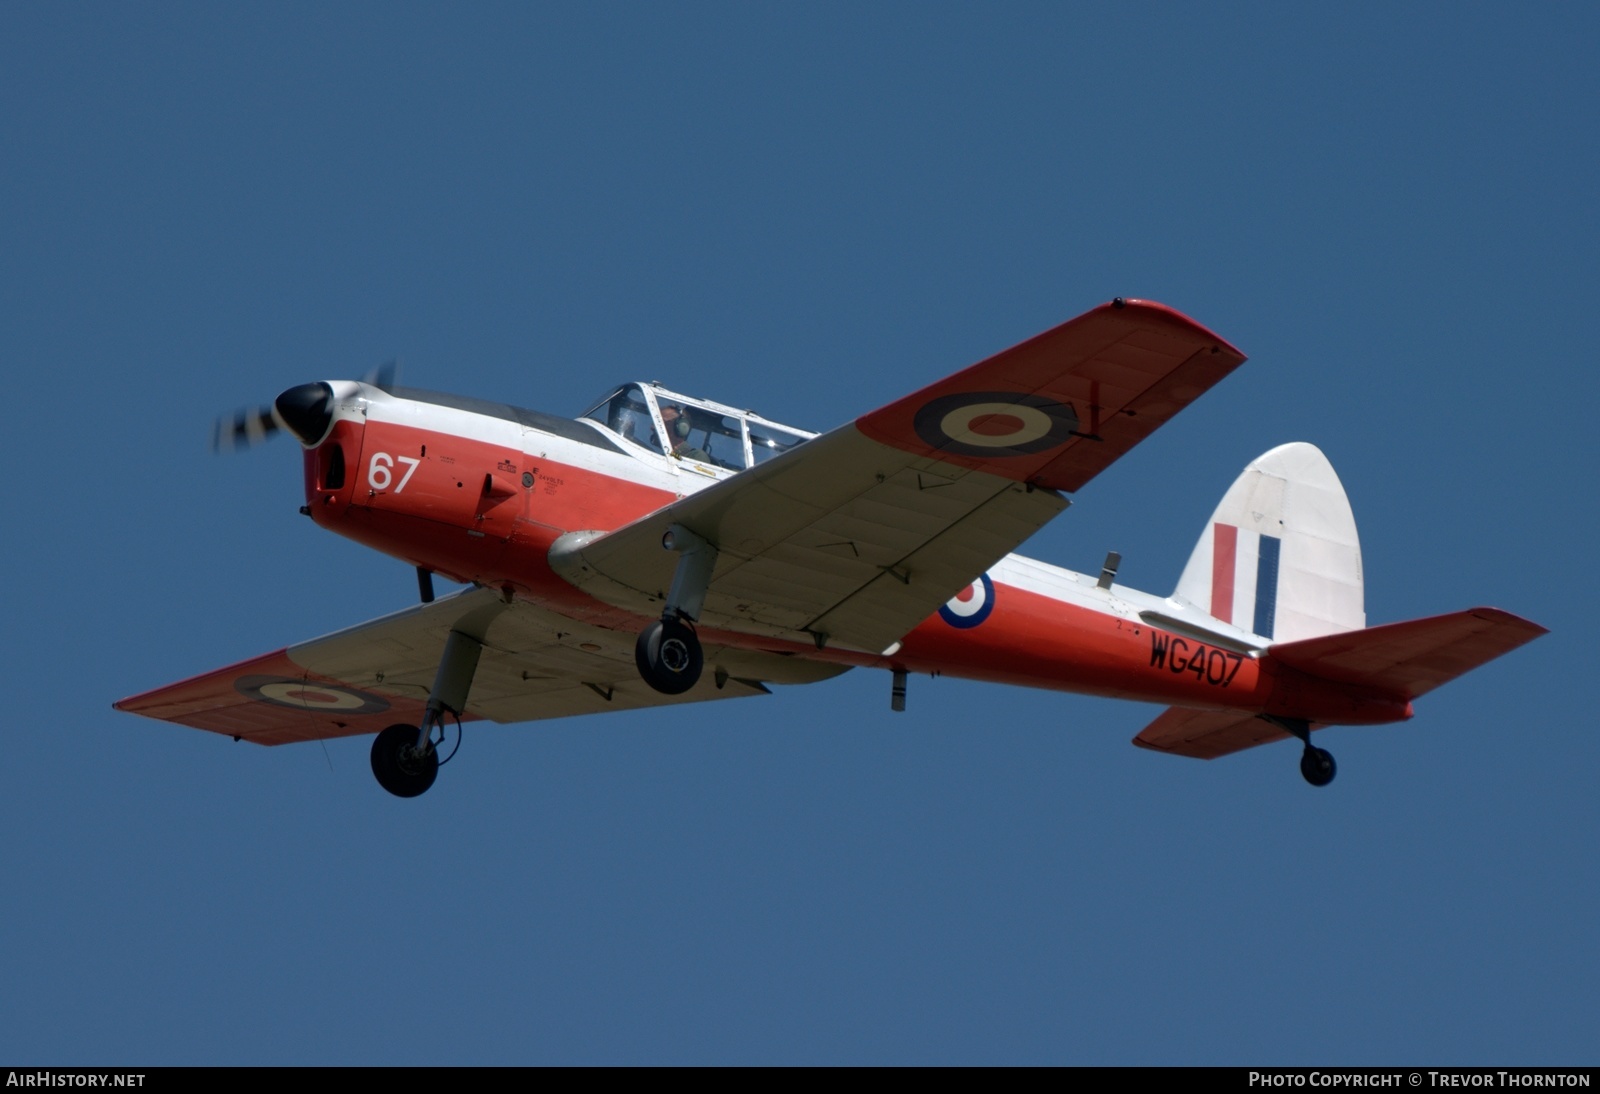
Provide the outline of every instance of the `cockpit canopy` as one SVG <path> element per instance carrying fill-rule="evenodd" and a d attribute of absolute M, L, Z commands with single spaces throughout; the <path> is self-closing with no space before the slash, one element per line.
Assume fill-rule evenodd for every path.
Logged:
<path fill-rule="evenodd" d="M 582 415 L 626 441 L 654 453 L 734 471 L 760 464 L 816 435 L 766 421 L 755 414 L 672 393 L 654 384 L 632 383 L 615 390 Z"/>

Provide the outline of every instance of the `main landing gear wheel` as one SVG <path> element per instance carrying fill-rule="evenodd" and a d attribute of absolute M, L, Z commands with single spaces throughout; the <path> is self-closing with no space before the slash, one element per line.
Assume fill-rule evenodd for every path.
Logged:
<path fill-rule="evenodd" d="M 377 781 L 388 793 L 405 798 L 416 797 L 428 790 L 436 779 L 439 763 L 437 751 L 430 745 L 420 753 L 416 746 L 419 727 L 397 723 L 379 733 L 372 744 L 371 765 Z"/>
<path fill-rule="evenodd" d="M 1325 786 L 1332 782 L 1336 774 L 1336 765 L 1333 757 L 1328 751 L 1308 744 L 1303 752 L 1300 764 L 1301 773 L 1307 782 L 1313 786 L 1320 787 Z"/>
<path fill-rule="evenodd" d="M 653 689 L 668 695 L 682 694 L 692 688 L 699 679 L 703 666 L 703 652 L 694 630 L 684 622 L 674 619 L 654 621 L 642 631 L 636 642 L 636 661 L 642 677 Z"/>

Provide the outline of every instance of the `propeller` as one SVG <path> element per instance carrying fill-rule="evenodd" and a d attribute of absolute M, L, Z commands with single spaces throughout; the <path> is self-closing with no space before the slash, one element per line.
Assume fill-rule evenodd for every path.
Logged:
<path fill-rule="evenodd" d="M 362 382 L 387 393 L 392 393 L 399 375 L 399 358 L 392 358 L 376 366 L 363 376 Z"/>
<path fill-rule="evenodd" d="M 219 417 L 214 424 L 210 447 L 213 453 L 230 453 L 239 448 L 255 447 L 280 428 L 271 406 L 263 406 L 257 409 L 242 408 L 230 416 Z"/>
<path fill-rule="evenodd" d="M 286 429 L 307 446 L 313 446 L 325 438 L 332 421 L 334 391 L 326 381 L 294 386 L 279 395 L 273 404 L 253 408 L 241 408 L 229 416 L 218 417 L 213 427 L 210 447 L 213 453 L 230 453 L 236 450 L 254 448 L 281 429 Z M 361 382 L 386 392 L 394 388 L 399 369 L 398 359 L 392 359 L 371 369 Z"/>

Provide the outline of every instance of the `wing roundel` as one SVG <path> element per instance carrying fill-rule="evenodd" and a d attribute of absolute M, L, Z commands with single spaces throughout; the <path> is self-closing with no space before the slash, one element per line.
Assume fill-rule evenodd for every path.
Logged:
<path fill-rule="evenodd" d="M 1173 309 L 1149 301 L 1117 299 L 856 420 L 858 429 L 873 440 L 911 453 L 1037 486 L 1074 492 L 1242 363 L 1245 355 L 1220 337 Z"/>

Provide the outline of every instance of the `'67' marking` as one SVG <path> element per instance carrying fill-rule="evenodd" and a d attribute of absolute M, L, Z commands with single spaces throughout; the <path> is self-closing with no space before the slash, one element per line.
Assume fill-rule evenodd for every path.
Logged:
<path fill-rule="evenodd" d="M 402 476 L 394 488 L 394 493 L 398 494 L 403 491 L 421 461 L 417 458 L 406 456 L 393 457 L 388 452 L 376 452 L 371 458 L 367 476 L 369 485 L 373 491 L 386 491 L 393 482 L 395 461 L 407 466 Z"/>
<path fill-rule="evenodd" d="M 1175 674 L 1189 673 L 1208 684 L 1226 688 L 1231 684 L 1244 658 L 1240 654 L 1208 646 L 1201 643 L 1152 630 L 1152 642 L 1151 667 L 1164 668 Z"/>

